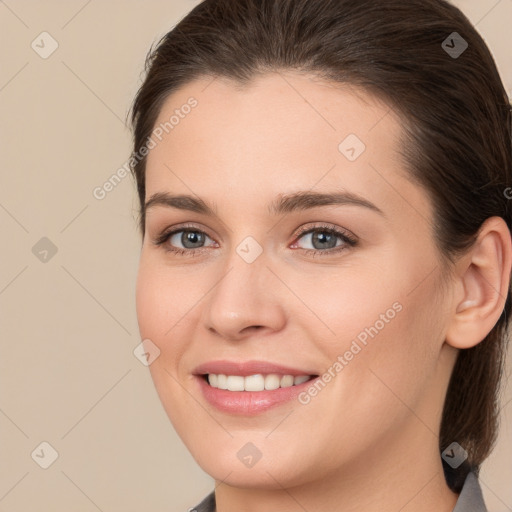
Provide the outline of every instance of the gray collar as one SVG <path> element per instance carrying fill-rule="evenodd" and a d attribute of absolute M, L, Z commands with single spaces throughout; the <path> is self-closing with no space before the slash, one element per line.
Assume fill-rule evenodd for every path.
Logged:
<path fill-rule="evenodd" d="M 483 497 L 479 481 L 475 473 L 471 472 L 467 476 L 453 512 L 487 512 L 487 510 Z"/>
<path fill-rule="evenodd" d="M 470 472 L 467 476 L 453 512 L 487 512 L 480 485 L 478 479 L 474 473 Z M 214 491 L 213 491 L 208 495 L 195 507 L 189 510 L 192 512 L 216 512 Z"/>

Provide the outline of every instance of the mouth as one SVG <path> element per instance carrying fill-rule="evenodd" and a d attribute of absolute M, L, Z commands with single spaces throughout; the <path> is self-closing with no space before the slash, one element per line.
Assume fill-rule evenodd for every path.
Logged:
<path fill-rule="evenodd" d="M 208 403 L 221 412 L 226 413 L 249 416 L 259 414 L 271 408 L 290 403 L 307 387 L 315 382 L 319 375 L 308 370 L 284 366 L 262 361 L 235 362 L 231 361 L 215 361 L 197 367 L 193 373 L 198 384 L 199 392 Z M 297 399 L 296 406 L 302 406 Z"/>
<path fill-rule="evenodd" d="M 247 376 L 219 374 L 210 373 L 201 376 L 207 382 L 210 387 L 233 392 L 253 392 L 272 391 L 281 388 L 286 388 L 300 385 L 319 376 L 317 375 L 296 375 L 286 374 L 282 375 L 273 373 L 269 374 L 255 374 Z"/>

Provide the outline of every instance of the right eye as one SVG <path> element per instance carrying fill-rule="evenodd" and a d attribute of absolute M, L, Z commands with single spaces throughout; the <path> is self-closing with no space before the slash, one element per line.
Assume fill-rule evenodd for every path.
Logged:
<path fill-rule="evenodd" d="M 179 229 L 175 229 L 171 231 L 165 231 L 154 240 L 154 245 L 161 246 L 168 252 L 184 255 L 191 255 L 196 252 L 200 251 L 206 247 L 205 244 L 208 239 L 215 243 L 205 232 L 195 228 L 188 227 L 186 228 L 182 227 Z"/>

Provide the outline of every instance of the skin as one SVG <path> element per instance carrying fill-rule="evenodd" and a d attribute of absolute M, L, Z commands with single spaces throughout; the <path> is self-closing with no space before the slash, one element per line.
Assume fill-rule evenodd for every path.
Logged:
<path fill-rule="evenodd" d="M 488 218 L 474 247 L 458 260 L 449 279 L 441 275 L 441 259 L 431 234 L 432 205 L 425 191 L 407 179 L 407 170 L 400 157 L 400 119 L 389 106 L 359 89 L 326 83 L 312 76 L 289 71 L 260 75 L 245 88 L 222 78 L 195 80 L 167 98 L 156 125 L 165 121 L 193 95 L 199 105 L 150 151 L 147 162 L 146 199 L 158 192 L 196 195 L 218 208 L 215 217 L 158 205 L 148 209 L 137 284 L 137 314 L 142 339 L 150 339 L 162 352 L 149 367 L 159 397 L 176 430 L 200 466 L 215 479 L 218 512 L 280 510 L 284 512 L 332 510 L 343 511 L 452 511 L 458 497 L 445 484 L 438 448 L 439 425 L 448 382 L 459 349 L 477 345 L 494 326 L 504 306 L 511 265 L 511 236 L 502 218 Z M 250 418 L 218 411 L 203 398 L 192 372 L 198 364 L 220 359 L 245 360 L 261 359 L 323 374 L 349 349 L 353 340 L 397 302 L 403 307 L 306 406 L 295 400 Z M 381 209 L 384 214 L 356 205 L 330 205 L 273 216 L 265 206 L 280 195 L 300 191 L 331 192 L 343 190 L 358 194 Z M 164 229 L 187 222 L 207 235 L 203 248 L 188 256 L 172 253 L 152 243 Z M 329 255 L 309 234 L 297 237 L 299 227 L 315 227 L 329 223 L 356 236 L 357 245 Z M 355 161 L 349 161 L 337 148 L 348 134 L 356 134 L 367 148 Z M 235 250 L 248 235 L 256 239 L 264 252 L 249 264 Z M 236 453 L 249 441 L 261 452 L 261 458 L 251 469 L 242 464 Z M 184 248 L 179 235 L 172 238 L 173 247 Z M 315 256 L 305 249 L 317 249 Z"/>

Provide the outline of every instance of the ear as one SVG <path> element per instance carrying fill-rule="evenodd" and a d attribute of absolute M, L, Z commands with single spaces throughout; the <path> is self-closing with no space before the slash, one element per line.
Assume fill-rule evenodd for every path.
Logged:
<path fill-rule="evenodd" d="M 512 246 L 511 235 L 506 223 L 503 218 L 495 216 L 487 219 L 481 226 L 477 239 L 472 247 L 457 263 L 457 273 L 456 288 L 459 292 L 454 294 L 454 300 L 453 307 L 454 313 L 446 334 L 446 343 L 456 348 L 463 349 L 473 347 L 482 341 L 496 324 L 503 311 L 510 284 L 510 279 L 512 255 Z"/>

